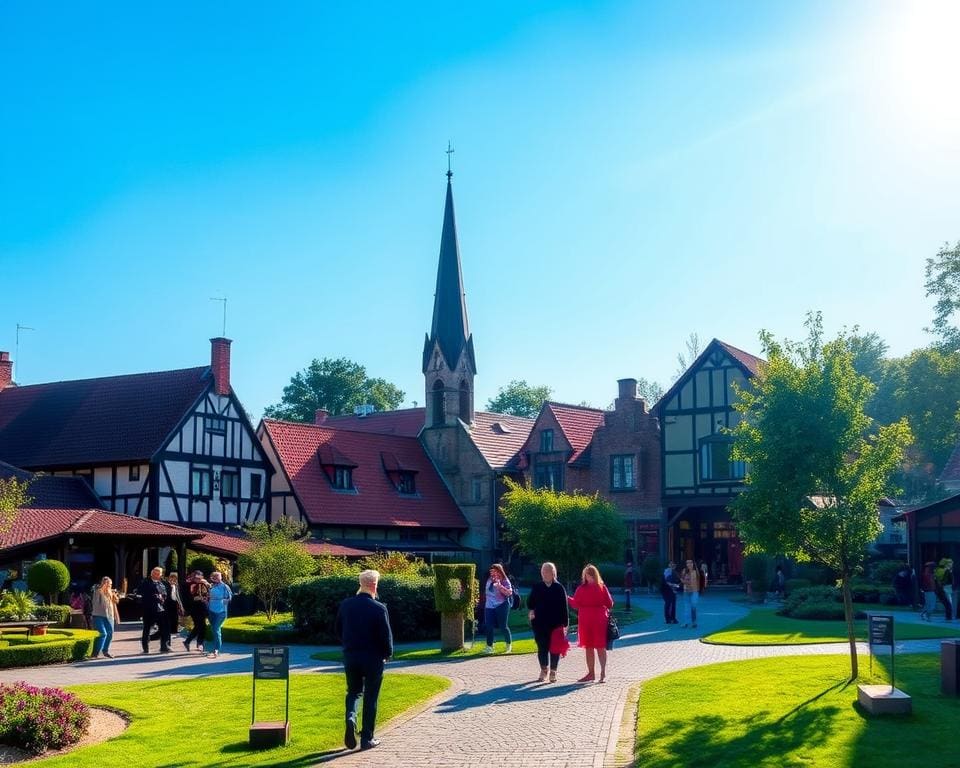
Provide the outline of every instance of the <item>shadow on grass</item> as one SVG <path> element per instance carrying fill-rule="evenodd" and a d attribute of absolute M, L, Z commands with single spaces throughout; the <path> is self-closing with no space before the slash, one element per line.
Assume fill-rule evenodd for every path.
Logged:
<path fill-rule="evenodd" d="M 641 732 L 636 750 L 637 764 L 649 768 L 674 768 L 679 765 L 694 766 L 751 766 L 770 763 L 801 748 L 810 748 L 824 745 L 831 739 L 840 707 L 830 706 L 809 709 L 808 705 L 836 690 L 847 685 L 846 681 L 829 687 L 779 718 L 773 720 L 771 712 L 758 712 L 745 717 L 702 716 L 693 721 L 673 719 L 652 733 Z M 657 752 L 651 755 L 645 744 L 657 745 Z"/>

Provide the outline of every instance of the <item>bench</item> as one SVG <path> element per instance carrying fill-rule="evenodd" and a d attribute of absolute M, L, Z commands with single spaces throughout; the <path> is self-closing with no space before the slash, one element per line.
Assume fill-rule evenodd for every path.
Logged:
<path fill-rule="evenodd" d="M 28 635 L 41 635 L 46 634 L 46 630 L 51 622 L 47 621 L 20 621 L 18 622 L 0 622 L 0 637 L 2 637 L 3 633 L 10 630 L 26 630 Z"/>

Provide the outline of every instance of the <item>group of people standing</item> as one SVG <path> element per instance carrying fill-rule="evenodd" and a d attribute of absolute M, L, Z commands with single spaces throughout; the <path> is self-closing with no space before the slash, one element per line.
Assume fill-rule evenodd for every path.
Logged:
<path fill-rule="evenodd" d="M 196 570 L 180 585 L 177 573 L 172 572 L 164 579 L 162 567 L 154 567 L 137 589 L 142 613 L 141 647 L 144 654 L 150 653 L 150 640 L 159 640 L 161 653 L 172 653 L 171 638 L 179 635 L 182 618 L 189 616 L 192 621 L 192 629 L 182 643 L 188 652 L 194 640 L 198 651 L 206 651 L 207 657 L 218 658 L 222 645 L 222 625 L 227 616 L 228 604 L 234 595 L 218 571 L 213 571 L 208 582 L 201 570 Z M 119 596 L 110 577 L 103 577 L 92 593 L 91 605 L 91 617 L 98 636 L 94 641 L 92 658 L 104 657 L 111 658 L 110 648 L 115 626 L 120 621 L 118 608 Z M 208 621 L 211 629 L 211 640 L 206 641 Z"/>
<path fill-rule="evenodd" d="M 706 590 L 708 578 L 706 563 L 701 563 L 699 567 L 693 559 L 687 559 L 683 570 L 678 569 L 675 562 L 671 561 L 663 572 L 660 589 L 664 604 L 664 619 L 666 624 L 680 624 L 677 618 L 677 605 L 680 604 L 680 613 L 683 627 L 697 628 L 697 613 L 700 595 Z"/>

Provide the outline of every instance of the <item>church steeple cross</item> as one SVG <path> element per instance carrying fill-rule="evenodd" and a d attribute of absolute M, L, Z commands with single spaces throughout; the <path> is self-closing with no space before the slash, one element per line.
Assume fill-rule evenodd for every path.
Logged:
<path fill-rule="evenodd" d="M 451 141 L 448 141 L 448 148 L 446 152 L 448 159 L 448 167 L 447 176 L 449 180 L 452 176 L 452 155 L 455 151 L 452 147 Z"/>

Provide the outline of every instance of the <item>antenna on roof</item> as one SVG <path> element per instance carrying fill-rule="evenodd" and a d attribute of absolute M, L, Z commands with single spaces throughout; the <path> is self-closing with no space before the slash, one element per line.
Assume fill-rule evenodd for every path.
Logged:
<path fill-rule="evenodd" d="M 18 322 L 16 325 L 16 337 L 15 344 L 14 365 L 18 370 L 20 367 L 20 360 L 19 351 L 20 335 L 21 331 L 35 331 L 35 328 L 26 326 Z"/>
<path fill-rule="evenodd" d="M 222 330 L 222 336 L 226 338 L 226 328 L 227 306 L 227 297 L 211 297 L 210 299 L 211 301 L 222 302 L 223 307 Z"/>

